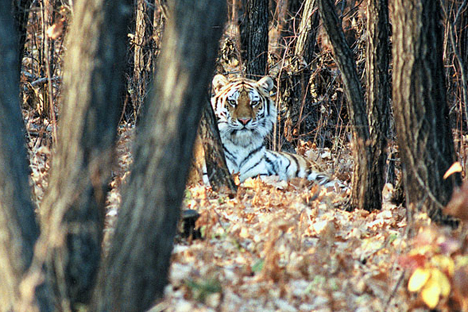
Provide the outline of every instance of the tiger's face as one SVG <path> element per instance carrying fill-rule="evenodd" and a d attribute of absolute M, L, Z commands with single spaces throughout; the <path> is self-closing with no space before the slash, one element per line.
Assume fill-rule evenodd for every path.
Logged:
<path fill-rule="evenodd" d="M 224 75 L 216 75 L 213 80 L 214 97 L 212 99 L 212 104 L 218 120 L 218 125 L 223 141 L 228 140 L 237 145 L 245 146 L 250 144 L 257 140 L 263 140 L 271 131 L 277 115 L 275 104 L 271 99 L 269 94 L 273 87 L 273 80 L 267 76 L 258 81 L 242 78 L 228 80 Z"/>

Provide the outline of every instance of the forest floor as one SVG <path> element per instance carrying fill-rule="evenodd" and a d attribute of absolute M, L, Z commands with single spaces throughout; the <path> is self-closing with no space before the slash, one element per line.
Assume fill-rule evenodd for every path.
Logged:
<path fill-rule="evenodd" d="M 187 187 L 183 209 L 193 209 L 200 213 L 197 225 L 204 239 L 177 238 L 174 248 L 169 280 L 164 299 L 153 307 L 150 311 L 409 311 L 425 311 L 428 304 L 437 307 L 442 311 L 458 310 L 464 301 L 453 291 L 447 292 L 447 281 L 454 291 L 457 287 L 453 272 L 465 268 L 467 263 L 460 231 L 454 232 L 432 225 L 425 213 L 413 213 L 409 223 L 406 208 L 391 203 L 392 186 L 386 185 L 382 210 L 369 213 L 364 210 L 345 211 L 347 194 L 330 189 L 320 189 L 312 183 L 299 179 L 287 182 L 272 180 L 249 179 L 240 186 L 237 194 L 216 193 L 202 184 Z M 120 203 L 120 187 L 128 177 L 132 156 L 133 129 L 122 127 L 118 146 L 119 164 L 114 173 L 111 192 L 108 199 L 107 234 L 112 233 Z M 35 193 L 41 195 L 46 184 L 47 160 L 50 150 L 36 144 L 31 144 Z M 311 147 L 305 154 L 312 158 L 322 154 L 323 165 L 329 165 L 330 152 Z M 342 152 L 343 161 L 349 165 L 350 155 Z M 467 274 L 458 286 L 466 289 Z M 413 285 L 408 289 L 410 278 Z"/>
<path fill-rule="evenodd" d="M 382 210 L 371 212 L 359 209 L 349 212 L 345 210 L 348 191 L 337 192 L 333 189 L 321 189 L 312 183 L 299 179 L 286 182 L 273 179 L 249 179 L 240 185 L 237 194 L 215 193 L 209 187 L 199 184 L 187 187 L 182 209 L 198 210 L 200 217 L 196 224 L 202 234 L 203 239 L 177 238 L 174 248 L 168 286 L 163 300 L 155 305 L 150 311 L 326 311 L 426 311 L 428 305 L 443 311 L 466 310 L 468 306 L 468 259 L 465 248 L 466 231 L 453 231 L 433 225 L 424 213 L 408 213 L 406 209 L 391 202 L 392 185 L 385 186 Z M 121 127 L 118 148 L 118 165 L 115 170 L 108 201 L 105 247 L 114 228 L 121 200 L 120 187 L 127 180 L 132 159 L 133 127 Z M 27 119 L 33 184 L 35 200 L 39 203 L 46 188 L 51 153 L 49 140 L 40 139 L 51 129 Z M 330 152 L 309 146 L 304 154 L 328 168 L 333 161 Z M 350 154 L 341 151 L 341 168 L 352 168 Z"/>

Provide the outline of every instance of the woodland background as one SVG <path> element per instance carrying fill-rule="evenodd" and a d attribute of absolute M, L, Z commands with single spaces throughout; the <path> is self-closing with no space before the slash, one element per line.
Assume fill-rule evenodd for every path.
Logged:
<path fill-rule="evenodd" d="M 53 0 L 2 1 L 2 22 L 6 25 L 0 41 L 6 43 L 15 17 L 23 43 L 17 51 L 22 63 L 11 61 L 17 73 L 2 77 L 3 133 L 0 160 L 5 183 L 1 187 L 2 280 L 1 295 L 4 311 L 234 311 L 347 311 L 468 310 L 468 260 L 466 253 L 467 186 L 462 187 L 444 209 L 460 177 L 455 177 L 441 193 L 434 190 L 445 183 L 441 176 L 455 160 L 461 166 L 453 171 L 466 173 L 466 123 L 468 119 L 466 69 L 468 62 L 467 1 L 314 1 L 288 0 L 196 1 L 92 1 L 72 2 Z M 301 181 L 251 180 L 231 190 L 214 190 L 197 182 L 185 187 L 191 148 L 204 102 L 208 102 L 208 84 L 214 72 L 258 78 L 269 73 L 276 81 L 275 99 L 281 114 L 269 143 L 272 149 L 295 151 L 319 163 L 322 168 L 351 186 L 351 197 Z M 428 181 L 422 191 L 413 187 L 411 177 L 403 178 L 400 151 L 418 141 L 397 142 L 395 124 L 399 113 L 392 101 L 404 102 L 404 88 L 424 80 L 442 87 L 444 94 L 427 92 L 433 101 L 421 97 L 422 108 L 406 111 L 399 116 L 416 116 L 430 106 L 441 115 L 430 119 L 430 125 L 415 134 L 453 135 L 453 161 L 439 166 L 440 160 L 421 157 Z M 394 43 L 394 34 L 405 34 L 412 43 L 413 30 L 423 25 L 429 38 L 416 43 L 416 63 L 422 60 L 424 75 L 415 74 L 412 80 L 392 79 L 400 51 L 401 60 L 411 60 Z M 356 121 L 355 101 L 363 103 L 374 93 L 388 105 L 375 114 L 381 138 L 371 139 L 372 144 L 354 139 L 363 128 Z M 387 56 L 386 87 L 371 93 L 373 83 L 366 62 L 378 56 Z M 198 232 L 180 228 L 173 246 L 181 200 L 183 209 L 196 210 Z M 361 184 L 355 180 L 368 170 L 364 160 L 378 141 L 378 164 L 375 184 L 364 174 Z M 385 37 L 371 38 L 382 30 L 371 30 L 370 17 L 382 17 L 382 9 L 387 8 Z M 343 33 L 334 37 L 323 22 L 334 15 Z M 354 99 L 349 75 L 355 75 L 362 89 Z M 191 87 L 170 80 L 174 72 L 192 82 Z M 26 139 L 29 164 L 22 163 L 22 140 Z M 446 148 L 435 141 L 427 150 L 443 154 Z M 368 49 L 368 42 L 389 44 L 384 50 Z M 349 49 L 340 50 L 334 38 L 344 38 Z M 7 95 L 19 88 L 21 96 L 19 104 Z M 10 65 L 7 43 L 0 55 Z M 171 124 L 166 117 L 178 112 L 180 117 Z M 21 105 L 21 116 L 14 114 L 14 103 Z M 447 218 L 442 209 L 460 219 Z M 442 70 L 430 57 L 441 60 Z M 181 95 L 179 102 L 172 100 L 174 94 Z M 184 215 L 184 226 L 192 219 Z M 21 132 L 20 116 L 26 126 Z"/>

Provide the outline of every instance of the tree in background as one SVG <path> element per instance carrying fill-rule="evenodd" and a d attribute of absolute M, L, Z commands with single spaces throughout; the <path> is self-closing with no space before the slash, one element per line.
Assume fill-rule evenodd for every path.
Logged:
<path fill-rule="evenodd" d="M 245 64 L 245 75 L 247 78 L 257 80 L 267 74 L 268 48 L 268 33 L 269 25 L 268 16 L 269 0 L 244 0 L 245 10 L 240 26 L 242 57 Z"/>
<path fill-rule="evenodd" d="M 455 186 L 460 183 L 460 176 L 456 174 L 446 179 L 442 179 L 445 173 L 455 160 L 454 145 L 446 100 L 446 96 L 444 68 L 442 60 L 442 35 L 441 10 L 439 1 L 425 0 L 395 0 L 393 6 L 393 100 L 397 137 L 403 168 L 403 180 L 406 190 L 408 208 L 426 211 L 433 220 L 442 222 L 451 221 L 442 215 L 441 210 L 448 202 Z"/>
<path fill-rule="evenodd" d="M 382 192 L 385 181 L 385 165 L 387 158 L 387 136 L 389 131 L 390 117 L 390 98 L 389 55 L 390 51 L 389 44 L 389 23 L 388 0 L 368 0 L 367 5 L 367 28 L 366 69 L 367 105 L 367 111 L 369 123 L 369 135 L 370 161 L 371 171 L 369 175 L 367 191 L 369 207 L 380 210 L 382 201 Z"/>
<path fill-rule="evenodd" d="M 370 210 L 381 208 L 381 196 L 375 196 L 371 193 L 378 192 L 382 193 L 382 189 L 374 189 L 374 183 L 375 170 L 382 170 L 373 165 L 373 161 L 374 154 L 370 147 L 372 143 L 376 144 L 378 142 L 370 142 L 369 123 L 360 81 L 357 72 L 353 54 L 347 43 L 339 20 L 335 8 L 334 3 L 330 0 L 317 0 L 320 15 L 323 25 L 332 45 L 335 59 L 342 74 L 348 106 L 353 132 L 353 145 L 354 171 L 352 183 L 352 207 Z"/>

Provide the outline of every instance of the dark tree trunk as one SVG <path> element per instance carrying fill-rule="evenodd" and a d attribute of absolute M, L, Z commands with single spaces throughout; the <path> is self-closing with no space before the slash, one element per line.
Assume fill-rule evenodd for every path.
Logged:
<path fill-rule="evenodd" d="M 387 137 L 390 117 L 389 110 L 389 75 L 388 71 L 389 67 L 389 25 L 388 0 L 368 0 L 367 7 L 367 30 L 368 36 L 366 53 L 367 103 L 368 111 L 371 158 L 372 162 L 371 164 L 373 174 L 369 175 L 369 183 L 375 190 L 369 194 L 369 200 L 375 209 L 381 209 L 382 197 L 382 191 L 385 181 L 385 165 L 387 158 Z"/>
<path fill-rule="evenodd" d="M 48 189 L 41 206 L 44 222 L 43 230 L 48 240 L 61 243 L 51 244 L 47 257 L 48 275 L 63 310 L 68 310 L 68 299 L 72 306 L 78 302 L 87 302 L 96 279 L 100 258 L 105 200 L 114 158 L 114 147 L 119 117 L 119 103 L 123 82 L 123 74 L 128 24 L 131 16 L 132 1 L 121 0 L 117 1 L 88 0 L 76 2 L 74 19 L 68 37 L 68 50 L 65 58 L 63 106 L 58 134 L 57 146 L 52 162 Z"/>
<path fill-rule="evenodd" d="M 444 70 L 442 59 L 442 27 L 439 2 L 430 0 L 396 0 L 394 4 L 393 37 L 393 98 L 397 135 L 403 167 L 403 177 L 406 190 L 408 207 L 425 210 L 434 221 L 449 221 L 440 211 L 450 199 L 453 189 L 460 181 L 460 176 L 456 174 L 444 180 L 443 175 L 455 160 L 454 146 L 446 101 Z"/>
<path fill-rule="evenodd" d="M 372 169 L 372 154 L 369 142 L 369 130 L 367 116 L 360 81 L 357 72 L 353 54 L 347 43 L 332 0 L 317 0 L 319 9 L 319 13 L 325 29 L 332 44 L 334 56 L 342 75 L 350 119 L 353 129 L 353 155 L 355 163 L 352 184 L 352 206 L 363 209 L 370 210 L 375 209 L 373 196 L 369 193 L 375 192 L 371 183 Z"/>
<path fill-rule="evenodd" d="M 169 17 L 155 80 L 154 92 L 145 105 L 135 146 L 135 161 L 127 187 L 123 191 L 123 197 L 113 241 L 100 278 L 94 311 L 145 311 L 158 298 L 162 296 L 167 277 L 174 238 L 190 164 L 193 145 L 201 115 L 206 99 L 206 90 L 213 72 L 220 37 L 223 31 L 223 25 L 226 15 L 226 1 L 197 0 L 181 0 L 170 2 Z"/>
<path fill-rule="evenodd" d="M 20 291 L 19 287 L 24 278 L 28 277 L 28 271 L 33 260 L 34 247 L 39 237 L 39 229 L 34 212 L 35 206 L 31 200 L 29 183 L 28 179 L 29 169 L 24 137 L 25 131 L 20 109 L 19 96 L 19 67 L 17 31 L 14 26 L 15 22 L 11 13 L 12 0 L 1 0 L 0 5 L 0 52 L 0 106 L 2 113 L 0 117 L 0 127 L 5 130 L 0 132 L 0 261 L 0 311 L 15 311 L 21 307 L 27 311 L 29 302 L 34 304 L 34 298 L 25 298 Z M 52 311 L 52 306 L 42 292 L 39 292 L 37 297 L 42 311 Z M 32 294 L 34 294 L 35 285 L 33 285 Z"/>
<path fill-rule="evenodd" d="M 0 12 L 0 63 L 0 104 L 2 111 L 0 118 L 0 126 L 9 130 L 0 132 L 0 168 L 2 179 L 0 186 L 0 229 L 2 233 L 1 254 L 0 260 L 2 264 L 2 275 L 10 275 L 1 278 L 8 283 L 1 283 L 2 290 L 0 294 L 9 293 L 14 293 L 18 291 L 18 284 L 32 260 L 33 252 L 33 247 L 39 235 L 39 229 L 35 221 L 34 206 L 29 197 L 28 172 L 28 164 L 23 133 L 24 129 L 19 102 L 19 73 L 17 69 L 19 61 L 18 54 L 17 30 L 13 27 L 14 21 L 11 15 L 11 0 L 0 1 L 2 8 Z M 10 299 L 20 295 L 16 293 L 15 295 L 0 301 L 7 304 Z"/>
<path fill-rule="evenodd" d="M 154 71 L 156 54 L 155 29 L 153 25 L 155 10 L 155 4 L 150 4 L 144 0 L 138 0 L 136 4 L 135 32 L 134 41 L 133 70 L 131 101 L 133 110 L 131 113 L 135 121 L 139 111 L 146 97 L 148 90 L 148 86 L 151 81 Z"/>
<path fill-rule="evenodd" d="M 267 73 L 268 49 L 268 0 L 247 0 L 245 10 L 244 16 L 240 25 L 241 41 L 242 56 L 245 67 L 246 78 L 255 79 L 257 80 Z"/>
<path fill-rule="evenodd" d="M 206 101 L 199 129 L 200 138 L 203 146 L 205 163 L 210 184 L 213 190 L 218 191 L 226 187 L 229 192 L 237 193 L 237 187 L 227 167 L 224 151 L 218 129 L 215 114 L 208 100 Z"/>

